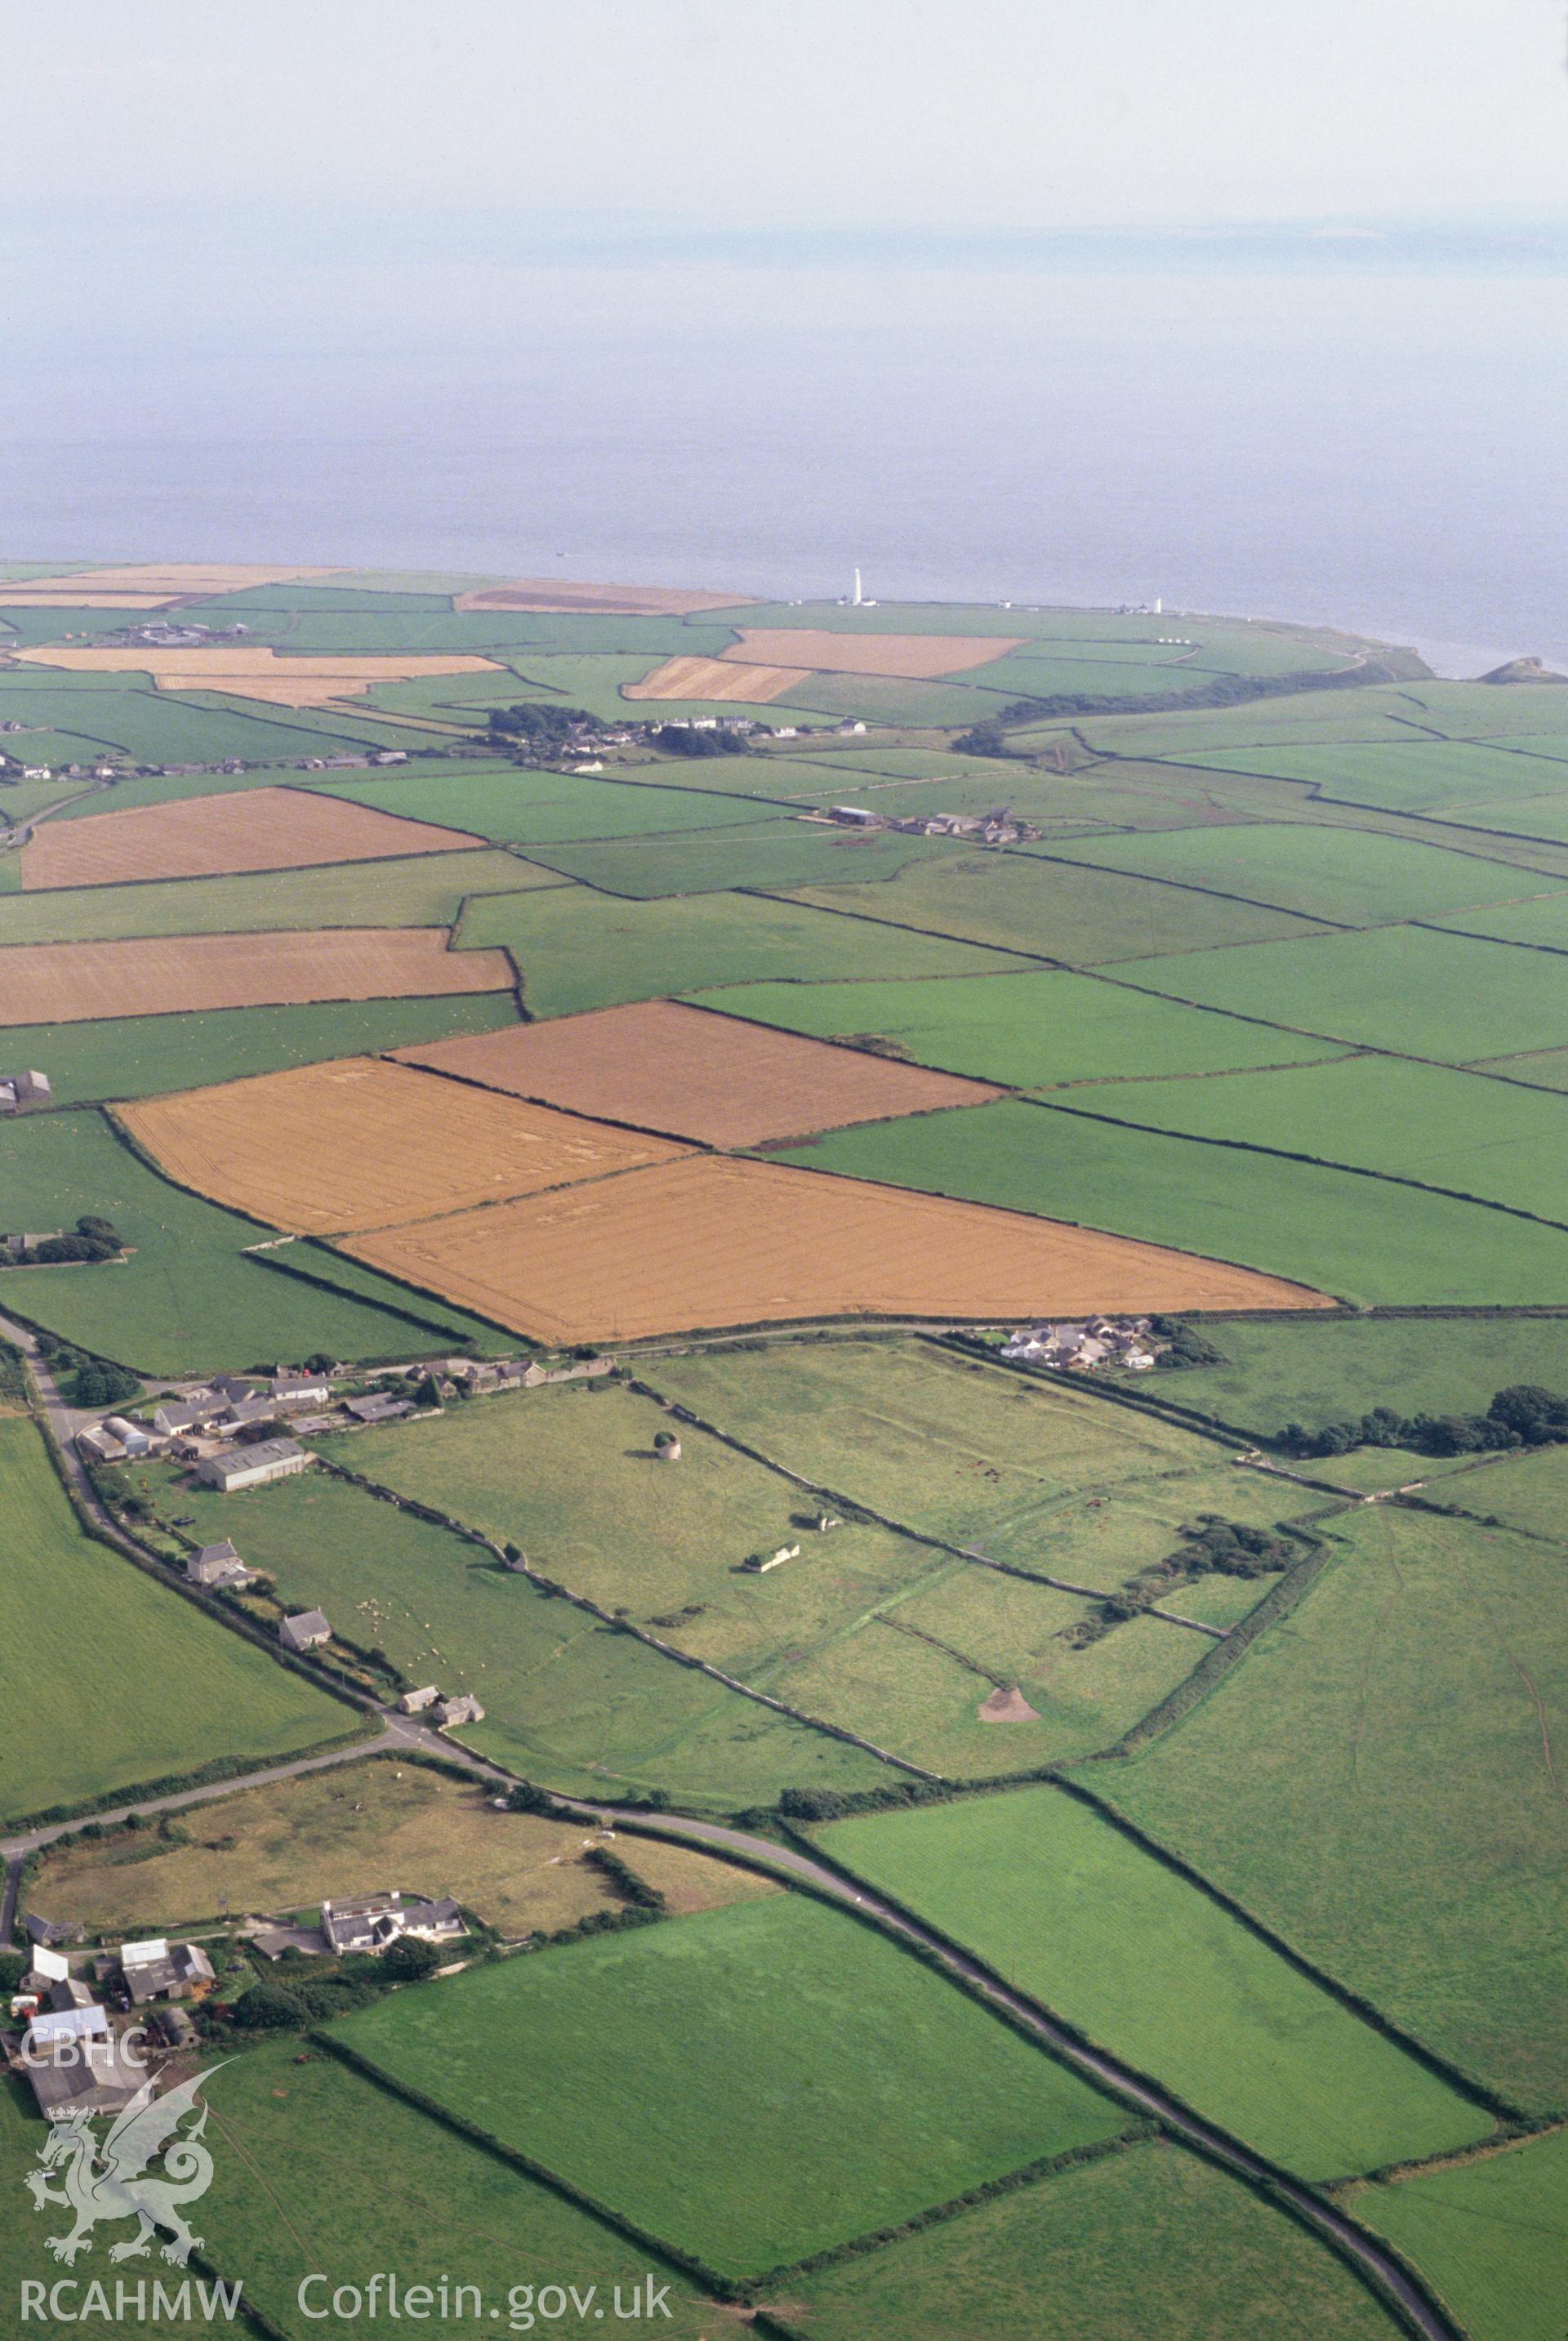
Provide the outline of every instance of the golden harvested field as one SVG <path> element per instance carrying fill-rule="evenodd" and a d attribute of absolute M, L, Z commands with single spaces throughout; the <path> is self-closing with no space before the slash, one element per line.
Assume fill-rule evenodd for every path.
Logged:
<path fill-rule="evenodd" d="M 472 589 L 454 596 L 454 607 L 460 611 L 514 610 L 544 613 L 602 613 L 611 614 L 680 615 L 739 605 L 753 597 L 694 590 L 542 579 L 526 579 Z"/>
<path fill-rule="evenodd" d="M 273 704 L 303 707 L 326 704 L 367 692 L 373 684 L 501 670 L 493 661 L 469 653 L 312 656 L 277 653 L 263 646 L 223 644 L 194 649 L 168 650 L 133 647 L 42 648 L 17 652 L 19 661 L 73 671 L 149 673 L 160 690 L 217 692 Z"/>
<path fill-rule="evenodd" d="M 636 701 L 697 701 L 759 703 L 782 699 L 809 681 L 809 671 L 796 667 L 736 664 L 726 658 L 679 656 L 670 659 L 638 683 L 623 685 L 623 697 Z"/>
<path fill-rule="evenodd" d="M 854 1123 L 987 1101 L 1001 1093 L 983 1083 L 919 1068 L 667 1001 L 654 1001 L 394 1051 L 402 1062 L 429 1066 L 496 1090 L 723 1147 L 743 1147 Z"/>
<path fill-rule="evenodd" d="M 93 605 L 100 593 L 117 603 L 130 594 L 144 597 L 142 607 L 180 596 L 209 596 L 281 582 L 334 576 L 342 573 L 336 568 L 221 563 L 154 563 L 94 568 L 39 579 L 32 590 L 50 599 L 58 596 L 78 604 Z M 1 588 L 6 602 L 17 602 L 18 595 Z"/>
<path fill-rule="evenodd" d="M 288 1232 L 312 1234 L 372 1229 L 519 1197 L 670 1159 L 681 1151 L 667 1140 L 631 1134 L 376 1058 L 358 1057 L 322 1062 L 211 1088 L 138 1101 L 119 1110 L 124 1125 L 179 1183 Z"/>
<path fill-rule="evenodd" d="M 131 612 L 163 608 L 170 598 L 164 594 L 110 593 L 97 587 L 60 592 L 43 586 L 0 587 L 0 605 L 8 608 L 101 608 Z"/>
<path fill-rule="evenodd" d="M 502 951 L 451 951 L 443 930 L 364 928 L 139 939 L 114 941 L 0 947 L 0 1025 L 48 1023 L 272 1004 L 491 991 L 510 989 L 516 980 L 511 961 Z"/>
<path fill-rule="evenodd" d="M 835 633 L 831 630 L 740 629 L 740 642 L 721 653 L 724 661 L 819 672 L 878 675 L 908 679 L 936 679 L 989 662 L 1023 645 L 1026 638 Z"/>
<path fill-rule="evenodd" d="M 1296 1309 L 1334 1304 L 1306 1289 L 1216 1262 L 1021 1214 L 784 1167 L 702 1154 L 576 1189 L 350 1239 L 342 1247 L 354 1256 L 547 1343 L 650 1336 L 663 1332 L 838 1316 L 926 1317 L 988 1320 L 1126 1310 Z"/>
<path fill-rule="evenodd" d="M 471 849 L 485 842 L 459 831 L 395 816 L 344 800 L 279 785 L 156 804 L 38 826 L 21 856 L 23 889 L 42 890 L 243 872 Z"/>

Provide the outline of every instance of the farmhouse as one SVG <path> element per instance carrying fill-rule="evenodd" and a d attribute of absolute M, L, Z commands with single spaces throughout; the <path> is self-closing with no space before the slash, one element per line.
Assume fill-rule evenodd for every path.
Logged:
<path fill-rule="evenodd" d="M 202 1388 L 188 1393 L 183 1400 L 160 1405 L 153 1414 L 154 1428 L 164 1436 L 174 1437 L 210 1429 L 223 1418 L 232 1401 L 228 1391 Z"/>
<path fill-rule="evenodd" d="M 240 1559 L 231 1540 L 225 1539 L 219 1542 L 203 1545 L 186 1558 L 185 1571 L 187 1581 L 209 1589 L 238 1589 L 250 1582 L 252 1573 Z"/>
<path fill-rule="evenodd" d="M 402 1935 L 411 1935 L 428 1941 L 448 1940 L 467 1932 L 459 1905 L 452 1898 L 405 1900 L 398 1890 L 322 1904 L 323 1931 L 331 1948 L 341 1956 L 350 1952 L 382 1953 Z"/>
<path fill-rule="evenodd" d="M 382 1391 L 344 1401 L 343 1410 L 362 1425 L 384 1422 L 399 1419 L 413 1410 L 412 1400 L 396 1400 L 388 1392 Z"/>
<path fill-rule="evenodd" d="M 303 1471 L 313 1459 L 293 1439 L 279 1439 L 263 1441 L 231 1453 L 208 1457 L 197 1465 L 195 1477 L 203 1483 L 224 1494 L 263 1484 Z"/>
<path fill-rule="evenodd" d="M 485 1711 L 480 1701 L 470 1693 L 442 1700 L 433 1710 L 433 1719 L 442 1728 L 483 1721 Z"/>
<path fill-rule="evenodd" d="M 186 1997 L 199 1987 L 214 1981 L 213 1968 L 205 1951 L 195 1942 L 170 1942 L 164 1938 L 150 1938 L 123 1946 L 117 1960 L 125 1992 L 134 2006 Z"/>
<path fill-rule="evenodd" d="M 440 1698 L 439 1689 L 433 1685 L 428 1685 L 405 1692 L 398 1700 L 399 1710 L 409 1715 L 421 1712 L 435 1704 Z"/>
<path fill-rule="evenodd" d="M 318 1647 L 330 1639 L 332 1631 L 329 1621 L 320 1609 L 312 1609 L 283 1618 L 279 1626 L 279 1636 L 285 1648 L 297 1653 Z"/>

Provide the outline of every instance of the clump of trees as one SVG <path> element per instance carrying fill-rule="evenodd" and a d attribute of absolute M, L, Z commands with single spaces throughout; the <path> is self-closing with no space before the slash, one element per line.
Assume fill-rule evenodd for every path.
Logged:
<path fill-rule="evenodd" d="M 1001 757 L 1008 752 L 1003 723 L 999 721 L 991 720 L 978 723 L 956 738 L 953 744 L 955 752 L 989 757 Z M 1004 712 L 1012 721 L 1027 721 L 1027 714 L 1011 706 Z M 1021 702 L 1020 707 L 1029 712 L 1034 712 L 1027 702 Z"/>
<path fill-rule="evenodd" d="M 1513 1384 L 1495 1393 L 1484 1415 L 1404 1415 L 1386 1406 L 1378 1406 L 1360 1417 L 1330 1422 L 1315 1430 L 1295 1420 L 1286 1424 L 1282 1441 L 1294 1455 L 1304 1458 L 1340 1456 L 1363 1446 L 1405 1449 L 1436 1458 L 1568 1442 L 1568 1398 L 1538 1386 Z"/>
<path fill-rule="evenodd" d="M 1287 1569 L 1295 1555 L 1288 1540 L 1265 1529 L 1228 1520 L 1222 1516 L 1206 1512 L 1178 1529 L 1181 1544 L 1115 1592 L 1105 1596 L 1088 1615 L 1063 1630 L 1060 1638 L 1080 1649 L 1101 1639 L 1116 1626 L 1143 1615 L 1161 1599 L 1214 1572 L 1251 1579 Z"/>
<path fill-rule="evenodd" d="M 138 1377 L 119 1364 L 89 1359 L 74 1370 L 67 1386 L 67 1393 L 74 1404 L 83 1408 L 104 1408 L 127 1401 L 137 1396 L 142 1387 Z"/>
<path fill-rule="evenodd" d="M 291 2029 L 311 2023 L 327 2021 L 369 2005 L 395 1984 L 423 1980 L 442 1963 L 442 1954 L 435 1946 L 405 1935 L 394 1942 L 382 1956 L 350 1955 L 330 1965 L 293 1952 L 285 1953 L 275 1979 L 258 1980 L 244 1990 L 233 2007 L 232 2021 L 244 2030 Z"/>
<path fill-rule="evenodd" d="M 535 753 L 556 753 L 567 745 L 575 731 L 597 727 L 600 721 L 585 709 L 547 702 L 521 703 L 491 711 L 488 726 L 491 735 L 501 743 L 521 743 Z"/>
<path fill-rule="evenodd" d="M 742 754 L 749 752 L 747 735 L 723 726 L 713 729 L 699 729 L 688 723 L 663 723 L 651 728 L 649 735 L 653 745 L 663 752 L 690 758 Z"/>
<path fill-rule="evenodd" d="M 1151 1320 L 1152 1330 L 1167 1346 L 1156 1353 L 1156 1368 L 1171 1370 L 1222 1365 L 1230 1362 L 1204 1333 L 1184 1320 L 1157 1314 Z"/>

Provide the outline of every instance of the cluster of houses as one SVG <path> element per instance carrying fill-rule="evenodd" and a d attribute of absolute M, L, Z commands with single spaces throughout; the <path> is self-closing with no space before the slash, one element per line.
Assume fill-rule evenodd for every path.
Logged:
<path fill-rule="evenodd" d="M 9 1114 L 48 1104 L 52 1098 L 52 1085 L 47 1076 L 36 1068 L 0 1076 L 0 1113 Z"/>
<path fill-rule="evenodd" d="M 1146 1316 L 1134 1319 L 1097 1317 L 1080 1322 L 1039 1324 L 1013 1332 L 1000 1352 L 1005 1360 L 1050 1367 L 1058 1370 L 1087 1371 L 1104 1365 L 1136 1371 L 1150 1370 L 1156 1363 L 1156 1350 L 1151 1345 L 1151 1321 Z"/>
<path fill-rule="evenodd" d="M 120 1462 L 151 1454 L 168 1453 L 197 1466 L 197 1478 L 222 1489 L 259 1484 L 304 1468 L 310 1459 L 294 1439 L 274 1439 L 237 1446 L 242 1435 L 286 1417 L 302 1431 L 322 1428 L 333 1396 L 331 1376 L 284 1373 L 267 1376 L 220 1375 L 178 1397 L 160 1401 L 144 1421 L 114 1415 L 77 1433 L 78 1450 L 97 1462 Z"/>
<path fill-rule="evenodd" d="M 838 825 L 863 831 L 886 831 L 907 834 L 968 838 L 992 846 L 1037 840 L 1044 832 L 1014 814 L 1006 804 L 979 813 L 937 812 L 904 817 L 888 816 L 872 809 L 845 804 L 829 808 L 826 819 Z"/>
<path fill-rule="evenodd" d="M 27 2078 L 41 2113 L 49 2119 L 119 2111 L 147 2080 L 147 2060 L 113 2016 L 133 2017 L 140 2043 L 170 2050 L 191 2046 L 197 2035 L 182 2001 L 203 1998 L 213 1987 L 215 1971 L 200 1943 L 155 1938 L 130 1943 L 88 1960 L 88 1976 L 74 1975 L 70 1957 L 57 1944 L 80 1938 L 82 1929 L 58 1926 L 30 1915 L 25 1921 L 32 1963 L 10 2005 L 11 2018 L 24 2028 L 5 2040 L 6 2063 Z"/>
<path fill-rule="evenodd" d="M 290 1949 L 314 1956 L 359 1954 L 382 1955 L 404 1937 L 439 1946 L 462 1937 L 469 1931 L 460 1906 L 452 1898 L 406 1898 L 395 1890 L 323 1902 L 319 1928 L 269 1927 L 257 1930 L 250 1937 L 255 1950 L 275 1961 Z"/>

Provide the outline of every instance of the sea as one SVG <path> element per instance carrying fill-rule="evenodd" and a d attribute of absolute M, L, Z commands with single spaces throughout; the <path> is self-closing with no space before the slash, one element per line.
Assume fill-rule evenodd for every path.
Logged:
<path fill-rule="evenodd" d="M 120 296 L 102 252 L 18 326 L 0 384 L 0 557 L 247 560 L 690 584 L 786 599 L 844 594 L 857 565 L 875 598 L 1129 604 L 1332 623 L 1420 647 L 1439 672 L 1462 675 L 1520 652 L 1568 663 L 1568 311 L 1560 279 L 1500 269 L 1163 265 L 1016 265 L 1002 260 L 708 256 L 678 251 L 657 257 L 416 254 L 397 270 L 313 255 L 134 278 L 137 297 Z"/>

